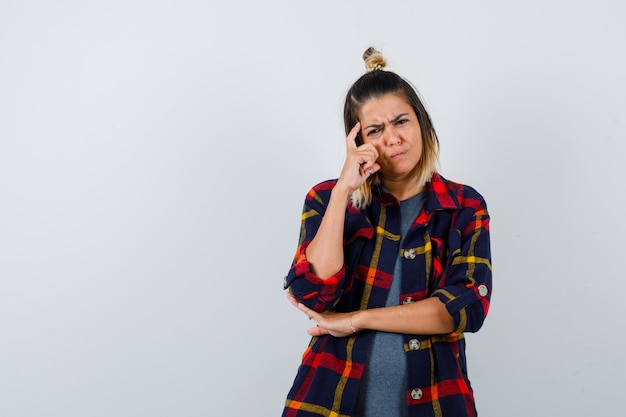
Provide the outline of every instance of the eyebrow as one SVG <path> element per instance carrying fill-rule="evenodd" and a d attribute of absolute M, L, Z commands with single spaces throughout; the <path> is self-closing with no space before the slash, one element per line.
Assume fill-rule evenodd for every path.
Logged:
<path fill-rule="evenodd" d="M 391 121 L 392 124 L 396 122 L 402 118 L 409 115 L 407 114 L 409 113 L 404 113 L 397 116 L 393 119 Z M 366 127 L 365 128 L 365 129 L 374 128 L 379 128 L 383 125 L 381 124 L 373 124 Z"/>

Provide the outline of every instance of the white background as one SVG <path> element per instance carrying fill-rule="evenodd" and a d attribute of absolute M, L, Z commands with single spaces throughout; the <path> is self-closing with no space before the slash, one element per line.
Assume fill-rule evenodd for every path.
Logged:
<path fill-rule="evenodd" d="M 341 108 L 346 89 L 364 72 L 360 54 L 371 44 L 384 51 L 390 68 L 413 82 L 423 96 L 442 141 L 441 174 L 476 187 L 487 200 L 492 217 L 494 292 L 491 313 L 480 333 L 468 336 L 469 371 L 482 417 L 625 415 L 623 374 L 625 367 L 621 299 L 626 289 L 623 269 L 626 106 L 625 7 L 621 1 L 274 1 L 0 1 L 0 417 L 278 416 L 308 339 L 304 330 L 311 324 L 285 301 L 281 285 L 296 247 L 301 205 L 309 186 L 338 174 L 344 153 Z"/>

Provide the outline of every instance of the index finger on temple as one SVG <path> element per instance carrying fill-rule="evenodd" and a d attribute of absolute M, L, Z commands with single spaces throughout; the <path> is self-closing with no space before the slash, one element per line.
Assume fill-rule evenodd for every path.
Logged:
<path fill-rule="evenodd" d="M 356 139 L 357 136 L 360 131 L 361 126 L 360 122 L 357 122 L 346 137 L 346 141 L 349 147 L 353 148 L 357 148 Z"/>

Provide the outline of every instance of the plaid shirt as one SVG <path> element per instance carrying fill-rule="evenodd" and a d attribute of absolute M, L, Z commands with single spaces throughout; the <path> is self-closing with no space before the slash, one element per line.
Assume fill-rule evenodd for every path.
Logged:
<path fill-rule="evenodd" d="M 336 180 L 326 181 L 312 188 L 305 200 L 299 245 L 292 265 L 284 284 L 300 302 L 317 311 L 332 310 L 342 312 L 385 306 L 397 256 L 401 256 L 402 268 L 401 296 L 397 304 L 405 304 L 430 297 L 437 297 L 442 301 L 453 318 L 456 331 L 443 335 L 403 335 L 408 371 L 406 402 L 410 416 L 459 416 L 476 416 L 473 392 L 467 375 L 464 333 L 478 331 L 488 312 L 491 290 L 491 269 L 489 231 L 489 216 L 483 198 L 473 188 L 448 181 L 435 172 L 427 187 L 427 194 L 423 209 L 407 233 L 400 248 L 400 210 L 397 198 L 374 187 L 372 205 L 360 211 L 351 204 L 347 207 L 344 234 L 345 266 L 333 276 L 325 280 L 315 276 L 306 258 L 306 248 L 316 234 Z M 352 336 L 339 338 L 328 335 L 313 338 L 302 357 L 302 363 L 286 400 L 283 417 L 321 416 L 346 417 L 351 416 L 359 389 L 359 383 L 374 332 L 364 331 Z"/>

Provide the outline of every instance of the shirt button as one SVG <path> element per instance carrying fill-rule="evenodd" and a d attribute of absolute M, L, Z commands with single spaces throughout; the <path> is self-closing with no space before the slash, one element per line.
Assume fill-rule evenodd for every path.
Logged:
<path fill-rule="evenodd" d="M 409 250 L 404 250 L 404 258 L 410 260 L 411 260 L 415 259 L 416 255 L 414 249 L 407 249 Z"/>
<path fill-rule="evenodd" d="M 405 298 L 404 297 L 403 304 L 405 305 L 413 303 L 415 300 L 411 297 L 410 296 Z"/>
<path fill-rule="evenodd" d="M 421 399 L 423 395 L 423 394 L 421 389 L 417 388 L 418 389 L 414 389 L 411 391 L 411 395 L 412 399 L 417 400 Z"/>
<path fill-rule="evenodd" d="M 415 351 L 415 350 L 419 350 L 420 346 L 420 341 L 417 339 L 411 339 L 408 343 L 409 349 Z"/>
<path fill-rule="evenodd" d="M 485 297 L 488 293 L 489 292 L 487 286 L 483 284 L 478 287 L 478 292 L 480 296 Z"/>

